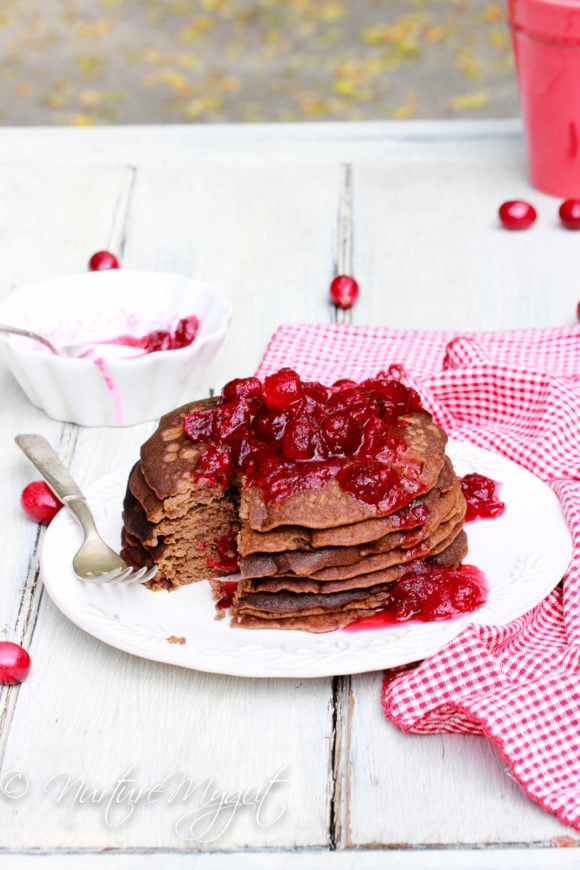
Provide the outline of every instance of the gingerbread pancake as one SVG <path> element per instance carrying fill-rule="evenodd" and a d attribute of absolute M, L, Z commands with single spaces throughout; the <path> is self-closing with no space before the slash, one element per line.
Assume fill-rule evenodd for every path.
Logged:
<path fill-rule="evenodd" d="M 297 526 L 281 526 L 265 532 L 256 531 L 247 525 L 241 529 L 238 542 L 239 556 L 247 556 L 253 553 L 280 552 L 297 549 L 315 549 L 328 546 L 347 546 L 361 544 L 385 538 L 390 534 L 399 534 L 411 531 L 416 533 L 430 524 L 434 525 L 437 519 L 446 512 L 457 497 L 458 481 L 449 458 L 445 457 L 441 472 L 434 487 L 428 492 L 412 500 L 410 504 L 387 516 L 373 518 L 335 528 L 313 529 Z"/>
<path fill-rule="evenodd" d="M 446 547 L 461 530 L 463 526 L 463 513 L 452 517 L 437 527 L 429 537 L 412 547 L 406 548 L 398 547 L 384 552 L 369 550 L 361 547 L 343 548 L 327 548 L 309 552 L 292 551 L 282 554 L 254 555 L 241 560 L 241 576 L 250 578 L 272 576 L 280 574 L 293 574 L 297 576 L 308 576 L 321 579 L 337 579 L 401 564 L 439 552 L 443 543 Z"/>
<path fill-rule="evenodd" d="M 401 416 L 396 425 L 388 428 L 390 434 L 399 444 L 397 464 L 390 464 L 399 477 L 398 485 L 392 487 L 379 504 L 365 502 L 341 487 L 335 478 L 318 488 L 301 490 L 280 501 L 268 501 L 258 486 L 243 486 L 241 492 L 240 517 L 253 529 L 263 532 L 284 525 L 296 525 L 314 529 L 327 529 L 347 525 L 380 516 L 387 516 L 396 512 L 432 488 L 436 483 L 444 464 L 447 436 L 431 419 L 427 414 L 418 412 Z"/>
<path fill-rule="evenodd" d="M 231 609 L 233 626 L 252 628 L 274 628 L 325 632 L 334 630 L 388 606 L 392 584 L 414 568 L 415 562 L 401 565 L 348 580 L 321 583 L 309 578 L 288 577 L 241 580 Z M 467 553 L 467 539 L 463 530 L 448 548 L 443 549 L 438 556 L 425 560 L 445 567 L 456 568 Z"/>

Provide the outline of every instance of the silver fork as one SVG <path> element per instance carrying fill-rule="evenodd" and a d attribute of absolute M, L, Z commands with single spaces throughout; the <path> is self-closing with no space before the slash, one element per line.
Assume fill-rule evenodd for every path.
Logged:
<path fill-rule="evenodd" d="M 80 524 L 84 534 L 83 542 L 73 559 L 72 567 L 75 574 L 80 580 L 101 583 L 144 583 L 153 578 L 157 571 L 157 567 L 134 569 L 103 541 L 97 530 L 94 519 L 84 495 L 49 443 L 43 436 L 36 434 L 21 434 L 16 436 L 15 441 L 38 470 L 59 499 L 69 508 Z"/>

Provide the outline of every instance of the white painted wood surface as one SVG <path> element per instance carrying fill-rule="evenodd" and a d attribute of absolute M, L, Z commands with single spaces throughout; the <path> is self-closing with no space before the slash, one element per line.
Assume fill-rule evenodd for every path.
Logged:
<path fill-rule="evenodd" d="M 30 406 L 3 366 L 0 370 L 3 582 L 0 586 L 0 629 L 4 637 L 23 641 L 32 653 L 33 670 L 22 687 L 0 692 L 0 868 L 104 867 L 281 868 L 528 868 L 577 866 L 578 835 L 525 798 L 486 739 L 454 736 L 413 737 L 399 732 L 382 717 L 379 698 L 381 673 L 314 680 L 237 679 L 172 668 L 126 655 L 82 633 L 55 608 L 37 578 L 37 528 L 19 511 L 19 491 L 35 474 L 12 442 L 17 431 L 40 431 L 52 441 L 83 486 L 133 460 L 152 423 L 126 429 L 82 429 L 54 422 Z M 352 268 L 362 289 L 352 322 L 423 328 L 493 329 L 573 323 L 580 289 L 576 257 L 578 236 L 557 227 L 557 201 L 531 190 L 526 180 L 523 144 L 518 122 L 438 123 L 24 130 L 0 130 L 0 237 L 2 244 L 0 295 L 25 282 L 84 269 L 90 253 L 103 246 L 118 250 L 126 267 L 173 270 L 215 282 L 234 301 L 232 329 L 200 392 L 255 369 L 273 330 L 282 322 L 327 322 L 335 316 L 326 298 L 334 270 Z M 212 822 L 204 833 L 187 818 L 206 787 L 219 795 L 268 789 L 260 815 L 255 803 Z M 506 233 L 497 228 L 498 203 L 520 195 L 535 202 L 540 218 L 529 233 Z M 109 810 L 106 798 L 126 775 L 143 792 L 132 813 L 125 801 Z M 168 781 L 189 783 L 190 797 L 159 791 Z"/>

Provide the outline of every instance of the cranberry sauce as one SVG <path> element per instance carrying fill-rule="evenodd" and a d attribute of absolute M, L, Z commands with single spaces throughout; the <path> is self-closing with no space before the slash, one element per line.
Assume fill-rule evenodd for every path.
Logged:
<path fill-rule="evenodd" d="M 236 592 L 238 583 L 234 580 L 228 581 L 219 581 L 219 585 L 218 587 L 220 596 L 215 603 L 216 610 L 227 610 L 232 606 L 235 593 Z"/>
<path fill-rule="evenodd" d="M 354 631 L 383 628 L 410 622 L 430 623 L 450 620 L 479 609 L 487 600 L 487 584 L 481 571 L 472 565 L 462 565 L 457 568 L 446 568 L 425 562 L 420 562 L 407 571 L 400 579 L 392 584 L 389 603 L 387 607 L 370 616 L 362 618 L 344 627 L 343 631 Z"/>
<path fill-rule="evenodd" d="M 148 354 L 156 351 L 181 349 L 193 343 L 199 331 L 199 321 L 196 315 L 192 315 L 181 318 L 173 330 L 163 329 L 153 330 L 143 336 L 122 335 L 99 343 L 104 345 L 111 344 L 138 348 Z"/>
<path fill-rule="evenodd" d="M 239 529 L 234 527 L 229 532 L 218 539 L 216 543 L 217 557 L 212 557 L 208 558 L 206 563 L 208 568 L 218 570 L 225 573 L 235 573 L 239 568 L 239 555 L 237 545 L 237 536 Z"/>
<path fill-rule="evenodd" d="M 461 488 L 467 503 L 466 520 L 497 518 L 505 512 L 505 504 L 498 498 L 499 483 L 477 473 L 471 473 L 460 478 Z"/>
<path fill-rule="evenodd" d="M 320 487 L 333 478 L 346 490 L 365 503 L 393 510 L 409 502 L 418 471 L 405 457 L 404 429 L 407 424 L 402 417 L 411 411 L 423 411 L 418 393 L 398 382 L 381 375 L 358 384 L 344 379 L 327 388 L 320 383 L 303 381 L 291 368 L 284 368 L 261 381 L 254 377 L 233 380 L 224 385 L 218 407 L 191 413 L 184 418 L 184 430 L 192 441 L 204 444 L 195 473 L 197 478 L 211 485 L 227 486 L 237 474 L 243 473 L 247 482 L 260 487 L 266 500 L 274 502 L 302 490 Z"/>

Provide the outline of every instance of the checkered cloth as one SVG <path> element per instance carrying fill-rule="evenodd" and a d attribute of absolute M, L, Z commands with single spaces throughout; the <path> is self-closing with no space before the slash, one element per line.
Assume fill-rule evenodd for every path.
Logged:
<path fill-rule="evenodd" d="M 304 378 L 330 383 L 343 376 L 357 380 L 385 371 L 415 387 L 435 419 L 451 437 L 491 449 L 524 466 L 553 488 L 560 500 L 574 540 L 574 555 L 562 583 L 538 606 L 506 626 L 470 626 L 435 655 L 412 667 L 386 673 L 381 698 L 386 716 L 404 731 L 426 734 L 440 732 L 483 734 L 493 741 L 527 795 L 564 822 L 580 830 L 580 327 L 463 334 L 444 332 L 400 331 L 377 327 L 296 324 L 281 326 L 274 335 L 257 372 L 260 378 L 284 365 L 294 368 Z"/>

